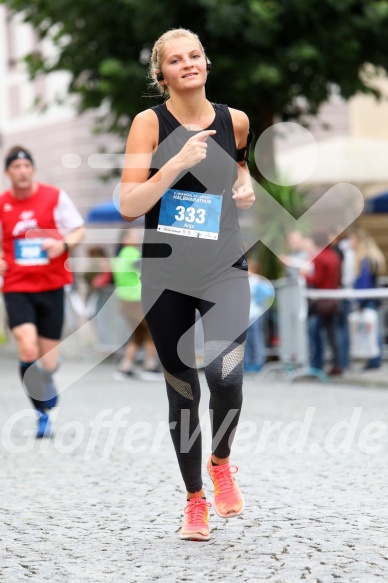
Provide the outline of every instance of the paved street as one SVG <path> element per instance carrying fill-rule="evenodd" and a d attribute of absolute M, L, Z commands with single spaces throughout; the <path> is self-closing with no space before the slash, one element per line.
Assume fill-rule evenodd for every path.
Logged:
<path fill-rule="evenodd" d="M 224 581 L 293 583 L 298 582 L 382 582 L 388 580 L 387 490 L 388 390 L 381 386 L 317 382 L 283 383 L 246 376 L 244 409 L 232 459 L 239 467 L 238 479 L 247 499 L 244 516 L 224 522 L 211 511 L 212 539 L 207 543 L 181 542 L 178 537 L 185 497 L 167 428 L 167 406 L 163 382 L 134 381 L 121 383 L 112 379 L 115 363 L 112 357 L 95 367 L 92 349 L 69 352 L 57 377 L 62 393 L 51 440 L 36 441 L 30 435 L 35 425 L 27 398 L 20 387 L 13 350 L 9 346 L 0 348 L 1 391 L 0 426 L 2 430 L 0 461 L 2 473 L 0 579 L 1 583 L 38 582 L 201 582 Z M 205 422 L 208 391 L 202 376 L 204 425 L 204 466 L 209 450 L 209 431 Z M 209 478 L 204 476 L 205 486 L 212 500 Z"/>

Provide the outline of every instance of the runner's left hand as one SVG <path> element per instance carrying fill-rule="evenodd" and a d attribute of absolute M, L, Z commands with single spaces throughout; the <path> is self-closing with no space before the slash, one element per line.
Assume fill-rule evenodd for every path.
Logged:
<path fill-rule="evenodd" d="M 43 241 L 42 245 L 42 249 L 46 251 L 49 258 L 52 259 L 57 257 L 61 255 L 65 252 L 63 240 L 51 238 L 48 238 Z"/>
<path fill-rule="evenodd" d="M 252 187 L 247 185 L 243 185 L 238 188 L 233 190 L 233 194 L 232 198 L 235 200 L 237 208 L 244 209 L 249 209 L 255 201 L 255 195 Z"/>

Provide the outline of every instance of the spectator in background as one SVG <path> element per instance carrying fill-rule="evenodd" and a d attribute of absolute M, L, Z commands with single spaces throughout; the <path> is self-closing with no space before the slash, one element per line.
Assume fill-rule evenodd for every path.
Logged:
<path fill-rule="evenodd" d="M 83 274 L 84 281 L 87 285 L 86 294 L 87 313 L 90 318 L 94 317 L 98 313 L 109 297 L 113 283 L 113 279 L 111 271 L 110 261 L 104 248 L 96 245 L 88 250 L 88 256 L 90 260 L 88 264 L 87 269 Z"/>
<path fill-rule="evenodd" d="M 336 229 L 335 237 L 332 243 L 333 250 L 337 252 L 341 262 L 341 285 L 342 289 L 353 289 L 355 278 L 355 253 L 351 238 L 351 232 L 340 227 Z M 351 309 L 351 299 L 341 299 L 338 303 L 338 312 L 336 318 L 336 330 L 339 354 L 339 365 L 342 370 L 348 369 L 350 364 L 350 334 L 348 317 Z"/>
<path fill-rule="evenodd" d="M 251 296 L 249 322 L 249 326 L 247 334 L 244 357 L 244 372 L 256 372 L 260 371 L 265 362 L 266 358 L 263 314 L 272 302 L 274 297 L 274 290 L 272 285 L 264 278 L 258 275 L 258 264 L 253 258 L 248 258 L 249 281 Z"/>
<path fill-rule="evenodd" d="M 99 246 L 93 246 L 88 251 L 88 256 L 90 260 L 87 267 L 87 271 L 83 272 L 83 277 L 87 285 L 87 298 L 95 289 L 100 289 L 109 285 L 112 285 L 113 281 L 111 270 L 110 261 L 104 248 Z"/>
<path fill-rule="evenodd" d="M 354 289 L 372 289 L 377 287 L 377 282 L 378 276 L 383 274 L 386 269 L 386 264 L 385 257 L 373 238 L 363 229 L 359 228 L 353 233 L 351 239 L 355 254 L 355 276 Z M 377 357 L 369 359 L 364 368 L 369 369 L 381 367 L 382 357 L 382 336 L 381 331 L 378 327 L 378 344 L 380 347 L 380 353 Z M 360 308 L 371 308 L 377 311 L 380 304 L 380 300 L 373 298 L 358 301 Z"/>
<path fill-rule="evenodd" d="M 318 299 L 310 302 L 309 315 L 310 366 L 314 369 L 324 370 L 324 339 L 323 332 L 326 331 L 332 354 L 332 365 L 327 374 L 332 375 L 338 375 L 342 373 L 339 361 L 339 353 L 335 327 L 335 319 L 338 308 L 338 300 Z M 338 289 L 341 281 L 341 262 L 338 255 L 329 244 L 328 233 L 321 231 L 316 231 L 311 238 L 315 245 L 317 253 L 312 261 L 313 272 L 309 273 L 308 267 L 302 268 L 301 272 L 305 277 L 307 285 L 316 289 Z"/>
<path fill-rule="evenodd" d="M 116 294 L 119 300 L 119 308 L 124 317 L 128 322 L 132 333 L 125 347 L 124 354 L 114 375 L 115 380 L 125 380 L 135 376 L 135 361 L 140 349 L 144 348 L 144 369 L 141 375 L 142 380 L 163 380 L 164 378 L 160 371 L 155 347 L 144 316 L 141 303 L 141 289 L 140 276 L 141 254 L 140 247 L 141 241 L 140 230 L 136 228 L 126 229 L 122 236 L 117 257 L 112 260 L 112 266 L 113 280 L 116 286 Z"/>
<path fill-rule="evenodd" d="M 298 230 L 292 230 L 287 235 L 287 253 L 281 256 L 280 259 L 285 265 L 285 273 L 286 277 L 298 277 L 301 268 L 304 267 L 309 258 L 309 248 L 308 239 Z"/>

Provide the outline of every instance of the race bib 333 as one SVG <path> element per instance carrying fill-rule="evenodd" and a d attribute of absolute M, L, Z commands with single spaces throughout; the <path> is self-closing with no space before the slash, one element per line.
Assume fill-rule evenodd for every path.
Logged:
<path fill-rule="evenodd" d="M 173 189 L 168 189 L 162 197 L 159 215 L 158 231 L 177 235 L 217 240 L 219 235 L 222 204 L 222 196 L 213 194 L 177 190 Z"/>

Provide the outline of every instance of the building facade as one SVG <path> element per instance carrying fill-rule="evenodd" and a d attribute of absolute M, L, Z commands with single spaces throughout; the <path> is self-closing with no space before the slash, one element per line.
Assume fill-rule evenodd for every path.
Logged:
<path fill-rule="evenodd" d="M 2 161 L 8 149 L 14 145 L 23 145 L 33 153 L 37 169 L 37 180 L 49 183 L 65 189 L 85 217 L 92 206 L 112 198 L 117 181 L 102 182 L 101 176 L 104 171 L 89 167 L 89 156 L 100 152 L 102 148 L 119 152 L 122 147 L 113 136 L 97 135 L 92 134 L 97 113 L 77 114 L 76 99 L 67 97 L 66 90 L 69 78 L 67 73 L 53 73 L 33 82 L 29 78 L 23 60 L 24 56 L 33 51 L 42 50 L 46 53 L 53 50 L 47 43 L 39 44 L 32 28 L 23 22 L 19 15 L 10 15 L 4 5 L 0 5 L 0 74 L 2 89 L 0 103 L 0 154 Z M 8 183 L 6 177 L 1 172 L 0 183 L 0 191 L 6 190 Z"/>

